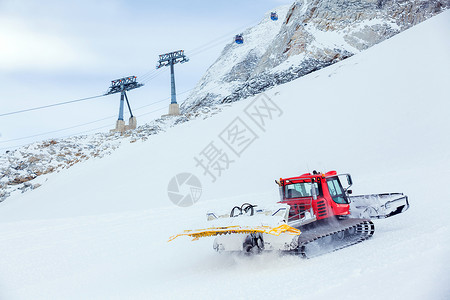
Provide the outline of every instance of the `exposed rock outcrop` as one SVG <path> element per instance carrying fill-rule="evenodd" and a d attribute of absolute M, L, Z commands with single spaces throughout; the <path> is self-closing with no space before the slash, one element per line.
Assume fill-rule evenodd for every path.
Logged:
<path fill-rule="evenodd" d="M 239 45 L 232 42 L 225 47 L 217 61 L 210 67 L 193 92 L 181 106 L 182 112 L 191 112 L 205 106 L 212 106 L 219 103 L 230 103 L 259 93 L 273 86 L 287 82 L 351 56 L 372 46 L 437 14 L 450 7 L 450 0 L 305 0 L 296 2 L 292 5 L 278 8 L 279 21 L 271 21 L 268 12 L 260 23 L 244 32 L 244 44 Z"/>

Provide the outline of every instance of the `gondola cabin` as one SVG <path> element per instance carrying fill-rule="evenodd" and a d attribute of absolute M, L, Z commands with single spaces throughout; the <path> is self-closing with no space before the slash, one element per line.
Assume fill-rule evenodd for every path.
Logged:
<path fill-rule="evenodd" d="M 278 20 L 278 16 L 276 12 L 271 12 L 271 20 L 276 21 Z"/>
<path fill-rule="evenodd" d="M 244 40 L 242 34 L 239 34 L 235 36 L 235 40 L 236 44 L 243 44 L 244 42 Z"/>

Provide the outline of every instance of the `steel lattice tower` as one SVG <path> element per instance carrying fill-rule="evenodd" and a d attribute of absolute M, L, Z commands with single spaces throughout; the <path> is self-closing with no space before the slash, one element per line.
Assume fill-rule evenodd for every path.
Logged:
<path fill-rule="evenodd" d="M 174 65 L 178 63 L 184 63 L 190 61 L 185 55 L 183 50 L 173 52 L 159 55 L 159 60 L 157 63 L 156 69 L 167 66 L 170 66 L 171 74 L 171 104 L 169 108 L 169 115 L 179 115 L 179 107 L 176 100 L 175 76 L 174 73 Z"/>
<path fill-rule="evenodd" d="M 138 88 L 143 86 L 143 84 L 137 82 L 136 76 L 130 76 L 111 81 L 111 85 L 109 89 L 105 95 L 115 94 L 120 92 L 121 94 L 119 112 L 118 120 L 117 121 L 115 131 L 119 131 L 122 132 L 129 129 L 136 129 L 136 119 L 133 115 L 126 92 L 127 91 Z M 125 127 L 125 123 L 123 118 L 124 102 L 125 98 L 127 103 L 130 114 L 129 125 Z"/>

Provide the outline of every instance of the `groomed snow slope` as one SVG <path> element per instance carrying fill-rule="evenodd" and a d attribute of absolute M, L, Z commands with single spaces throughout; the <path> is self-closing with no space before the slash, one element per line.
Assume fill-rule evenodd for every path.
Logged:
<path fill-rule="evenodd" d="M 267 123 L 265 133 L 253 127 L 259 138 L 244 151 L 214 183 L 195 166 L 194 158 L 212 141 L 220 146 L 219 135 L 253 99 L 237 102 L 220 114 L 208 119 L 188 122 L 144 142 L 126 145 L 103 159 L 93 159 L 51 176 L 43 186 L 25 194 L 12 196 L 0 205 L 0 299 L 275 299 L 449 299 L 450 227 L 447 216 L 450 209 L 450 192 L 447 187 L 450 176 L 450 126 L 448 122 L 450 69 L 450 10 L 363 52 L 332 66 L 266 92 L 284 113 Z M 272 254 L 249 257 L 213 253 L 211 238 L 194 242 L 181 238 L 167 244 L 169 236 L 196 225 L 208 209 L 231 206 L 242 202 L 267 203 L 278 200 L 278 192 L 273 180 L 280 177 L 294 176 L 313 169 L 347 171 L 354 176 L 354 194 L 403 191 L 410 197 L 411 209 L 405 213 L 391 219 L 375 221 L 376 232 L 373 238 L 361 244 L 309 260 Z M 172 204 L 167 197 L 167 183 L 179 172 L 194 172 L 204 184 L 201 201 L 190 208 L 180 208 Z"/>

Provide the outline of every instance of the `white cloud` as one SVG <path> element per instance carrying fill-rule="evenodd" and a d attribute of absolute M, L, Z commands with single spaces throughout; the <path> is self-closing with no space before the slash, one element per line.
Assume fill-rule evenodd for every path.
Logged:
<path fill-rule="evenodd" d="M 89 64 L 95 57 L 85 47 L 78 45 L 71 40 L 65 37 L 53 35 L 47 32 L 41 32 L 33 28 L 27 26 L 19 20 L 10 18 L 0 20 L 0 50 L 0 67 L 2 71 L 16 71 L 26 69 L 49 70 L 56 70 L 66 68 L 78 68 L 84 64 Z"/>

